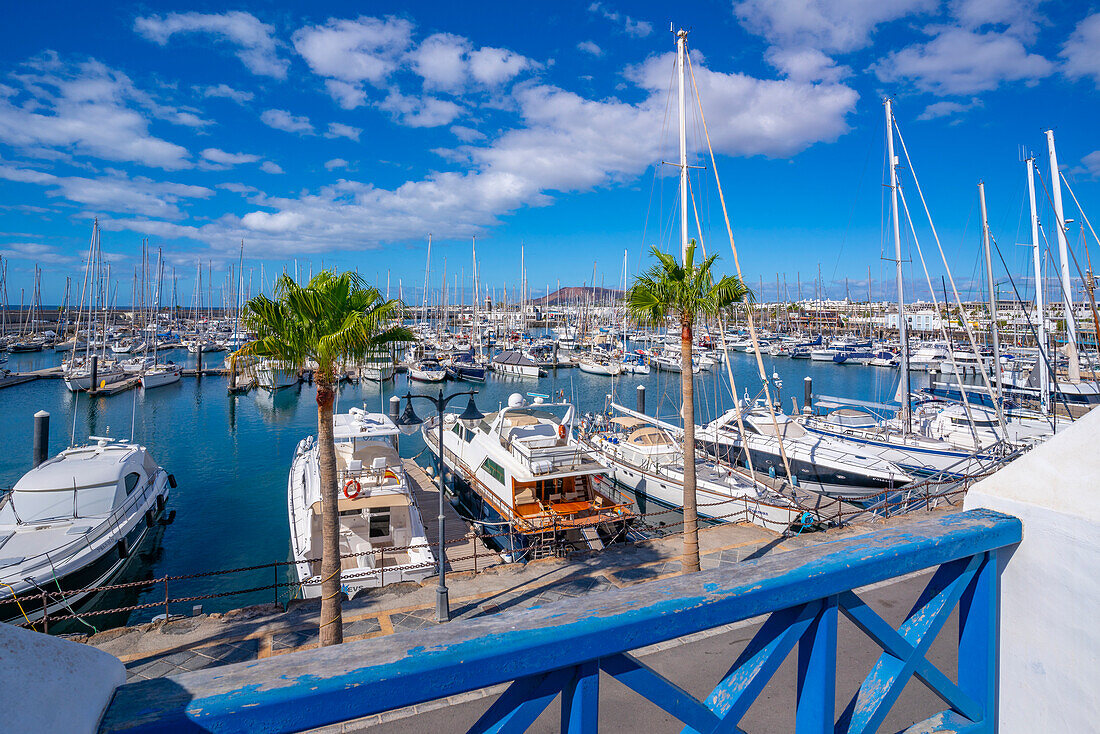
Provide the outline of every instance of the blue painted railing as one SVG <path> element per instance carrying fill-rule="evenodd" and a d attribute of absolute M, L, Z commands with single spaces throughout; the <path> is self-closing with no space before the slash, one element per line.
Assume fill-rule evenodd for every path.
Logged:
<path fill-rule="evenodd" d="M 733 731 L 785 657 L 797 646 L 796 732 L 876 732 L 909 679 L 916 675 L 949 706 L 930 721 L 935 731 L 994 732 L 998 597 L 997 551 L 1021 540 L 1020 521 L 992 511 L 975 510 L 902 525 L 711 571 L 596 594 L 576 600 L 373 639 L 126 685 L 119 688 L 100 726 L 103 732 L 213 731 L 218 732 L 298 731 L 511 681 L 509 686 L 470 731 L 523 731 L 560 694 L 563 732 L 596 732 L 600 671 L 612 676 L 698 732 Z M 705 700 L 698 700 L 629 654 L 630 650 L 770 613 L 748 646 Z M 838 617 L 841 612 L 884 651 L 839 718 L 835 710 Z M 852 589 L 932 568 L 936 570 L 903 624 L 896 630 L 870 609 Z M 957 683 L 925 658 L 929 646 L 956 606 L 959 610 Z"/>

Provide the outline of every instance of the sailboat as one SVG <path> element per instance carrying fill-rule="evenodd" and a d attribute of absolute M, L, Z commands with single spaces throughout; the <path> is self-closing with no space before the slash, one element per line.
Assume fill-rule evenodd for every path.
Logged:
<path fill-rule="evenodd" d="M 163 271 L 161 254 L 158 250 L 157 274 L 158 274 L 156 294 L 154 300 L 154 316 L 152 320 L 153 330 L 150 340 L 153 344 L 152 365 L 144 371 L 141 377 L 141 386 L 146 390 L 179 382 L 182 374 L 182 368 L 170 361 L 163 363 L 158 362 L 158 345 L 156 337 L 156 319 L 160 311 L 160 297 Z"/>
<path fill-rule="evenodd" d="M 88 338 L 84 345 L 84 355 L 78 355 L 78 342 L 73 341 L 73 349 L 68 360 L 63 363 L 62 374 L 65 386 L 71 392 L 87 391 L 104 387 L 125 380 L 128 376 L 117 361 L 106 359 L 107 327 L 110 277 L 108 265 L 106 278 L 104 278 L 98 219 L 94 219 L 93 227 L 85 273 L 81 309 L 87 303 L 87 330 Z M 99 341 L 100 354 L 93 354 L 96 346 L 97 313 L 102 306 L 103 312 L 102 337 Z M 81 320 L 78 316 L 78 329 Z"/>

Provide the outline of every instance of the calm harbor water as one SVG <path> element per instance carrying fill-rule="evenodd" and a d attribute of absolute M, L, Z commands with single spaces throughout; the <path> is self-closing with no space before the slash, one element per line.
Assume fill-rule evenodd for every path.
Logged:
<path fill-rule="evenodd" d="M 286 501 L 287 474 L 294 449 L 303 436 L 316 433 L 315 389 L 306 384 L 271 394 L 257 389 L 245 395 L 227 396 L 224 377 L 186 378 L 178 384 L 144 392 L 139 389 L 97 399 L 69 393 L 60 380 L 44 379 L 0 390 L 5 449 L 0 455 L 0 487 L 10 487 L 31 467 L 32 415 L 41 409 L 51 413 L 50 454 L 68 447 L 71 435 L 80 444 L 91 434 L 130 438 L 148 446 L 155 459 L 178 478 L 169 505 L 177 518 L 129 569 L 126 580 L 198 573 L 289 560 L 289 531 Z M 554 394 L 561 390 L 582 412 L 602 410 L 608 395 L 633 408 L 637 384 L 647 387 L 647 412 L 674 420 L 678 410 L 678 375 L 657 372 L 611 380 L 568 367 L 540 379 L 491 376 L 486 384 L 446 383 L 447 391 L 478 389 L 477 404 L 484 413 L 498 408 L 512 392 Z M 765 359 L 766 371 L 780 375 L 784 408 L 790 412 L 792 395 L 802 402 L 803 377 L 813 377 L 814 393 L 877 401 L 890 401 L 896 388 L 897 370 L 783 358 Z M 171 597 L 227 592 L 272 584 L 277 576 L 269 569 L 171 582 Z M 337 410 L 357 406 L 383 412 L 390 395 L 402 395 L 411 388 L 402 374 L 392 382 L 341 386 Z M 696 376 L 697 422 L 708 421 L 733 403 L 723 368 Z M 740 395 L 757 396 L 760 384 L 754 356 L 735 352 L 730 359 Z M 204 612 L 220 611 L 275 600 L 272 590 L 202 600 Z M 6 366 L 15 373 L 59 364 L 61 353 L 12 354 Z M 103 601 L 110 607 L 164 601 L 162 585 L 137 592 L 117 592 Z M 163 610 L 163 606 L 88 620 L 99 627 L 146 621 Z M 401 438 L 401 456 L 416 456 L 424 447 L 419 435 Z M 195 356 L 176 349 L 166 357 L 193 367 Z M 413 382 L 412 392 L 429 393 L 439 388 Z M 429 404 L 417 400 L 416 409 L 421 418 L 428 418 Z M 221 364 L 224 354 L 206 355 L 208 364 Z M 191 612 L 191 602 L 172 609 L 173 613 Z M 452 400 L 451 409 L 463 410 L 465 398 Z M 289 567 L 283 566 L 278 580 L 289 581 Z M 429 453 L 417 459 L 427 465 Z"/>

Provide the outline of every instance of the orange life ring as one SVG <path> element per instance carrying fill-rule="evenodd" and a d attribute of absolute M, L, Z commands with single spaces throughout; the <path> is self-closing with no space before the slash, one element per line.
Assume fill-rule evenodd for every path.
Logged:
<path fill-rule="evenodd" d="M 563 424 L 559 424 L 558 429 L 558 435 L 560 439 L 565 439 L 566 435 L 566 428 Z"/>
<path fill-rule="evenodd" d="M 361 486 L 359 481 L 354 478 L 349 478 L 345 484 L 343 490 L 345 497 L 350 500 L 357 498 L 361 492 Z M 354 491 L 348 491 L 354 488 Z"/>

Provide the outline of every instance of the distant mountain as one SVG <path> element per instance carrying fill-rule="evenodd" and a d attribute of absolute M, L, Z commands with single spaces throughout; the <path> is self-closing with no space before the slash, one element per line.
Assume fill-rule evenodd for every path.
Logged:
<path fill-rule="evenodd" d="M 561 288 L 545 297 L 534 299 L 530 301 L 533 305 L 542 306 L 575 305 L 588 303 L 596 305 L 612 303 L 622 299 L 624 294 L 621 290 L 598 287 L 585 287 L 567 287 Z"/>

